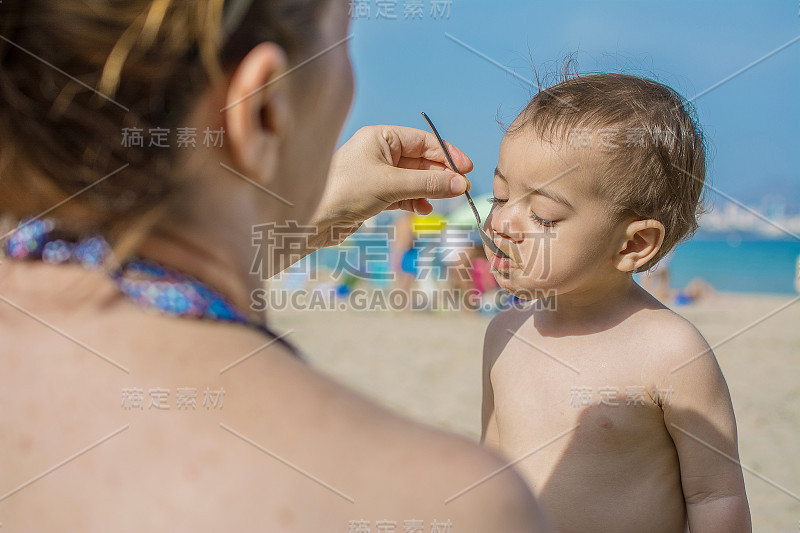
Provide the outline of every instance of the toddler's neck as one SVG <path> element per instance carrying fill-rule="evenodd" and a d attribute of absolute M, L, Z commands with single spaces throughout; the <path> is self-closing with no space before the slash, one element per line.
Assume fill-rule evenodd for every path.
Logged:
<path fill-rule="evenodd" d="M 629 273 L 610 280 L 577 290 L 540 300 L 534 306 L 534 313 L 537 326 L 554 334 L 572 332 L 572 334 L 595 333 L 609 329 L 641 309 L 652 309 L 664 307 L 636 283 Z"/>

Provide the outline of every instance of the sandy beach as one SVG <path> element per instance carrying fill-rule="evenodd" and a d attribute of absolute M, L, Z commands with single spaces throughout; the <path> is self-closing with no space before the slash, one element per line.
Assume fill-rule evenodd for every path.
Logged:
<path fill-rule="evenodd" d="M 317 368 L 388 407 L 407 416 L 478 440 L 480 432 L 481 380 L 480 375 L 483 334 L 491 316 L 453 312 L 431 313 L 424 312 L 282 311 L 270 317 L 280 331 L 294 330 L 288 338 L 301 347 Z M 755 532 L 797 532 L 800 525 L 800 361 L 800 303 L 787 296 L 718 294 L 709 300 L 674 309 L 695 324 L 713 347 L 731 391 L 738 424 L 741 457 Z"/>

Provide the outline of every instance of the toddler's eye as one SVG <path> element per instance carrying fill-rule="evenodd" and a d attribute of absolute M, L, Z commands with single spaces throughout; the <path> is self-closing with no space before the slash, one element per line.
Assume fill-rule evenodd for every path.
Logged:
<path fill-rule="evenodd" d="M 508 201 L 507 199 L 500 199 L 493 196 L 487 199 L 492 205 L 504 203 Z"/>
<path fill-rule="evenodd" d="M 535 213 L 532 210 L 530 216 L 533 221 L 542 226 L 546 228 L 551 228 L 556 226 L 556 222 L 551 220 L 547 220 L 540 217 Z"/>

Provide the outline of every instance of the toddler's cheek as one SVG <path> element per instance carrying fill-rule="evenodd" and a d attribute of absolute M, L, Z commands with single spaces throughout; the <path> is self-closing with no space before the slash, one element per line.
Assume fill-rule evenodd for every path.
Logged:
<path fill-rule="evenodd" d="M 521 249 L 520 276 L 527 280 L 533 285 L 546 284 L 550 279 L 553 273 L 553 252 L 551 247 L 537 240 L 526 243 Z"/>
<path fill-rule="evenodd" d="M 550 295 L 553 291 L 557 292 L 561 290 L 567 277 L 563 268 L 563 264 L 556 260 L 551 254 L 540 252 L 529 256 L 519 269 L 515 269 L 512 276 L 505 280 L 507 284 L 512 285 L 514 292 L 526 292 L 534 298 L 538 298 Z M 500 285 L 500 278 L 496 276 Z"/>

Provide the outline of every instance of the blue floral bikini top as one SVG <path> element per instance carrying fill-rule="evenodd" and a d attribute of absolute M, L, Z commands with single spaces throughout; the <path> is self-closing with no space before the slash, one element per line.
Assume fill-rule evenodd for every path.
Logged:
<path fill-rule="evenodd" d="M 255 328 L 278 341 L 295 356 L 300 357 L 298 350 L 262 323 L 253 321 L 229 302 L 223 296 L 200 281 L 177 270 L 163 266 L 152 260 L 137 258 L 124 263 L 111 273 L 111 277 L 121 292 L 138 305 L 156 310 L 169 315 L 241 324 Z M 16 260 L 40 260 L 51 264 L 77 263 L 91 269 L 99 269 L 111 254 L 111 248 L 102 237 L 94 236 L 76 242 L 59 238 L 55 222 L 51 220 L 30 219 L 21 222 L 8 238 L 5 248 L 6 256 Z"/>

